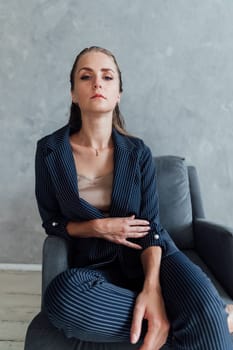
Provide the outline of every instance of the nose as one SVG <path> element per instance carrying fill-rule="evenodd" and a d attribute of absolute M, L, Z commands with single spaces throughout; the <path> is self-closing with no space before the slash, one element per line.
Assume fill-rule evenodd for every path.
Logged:
<path fill-rule="evenodd" d="M 102 85 L 99 77 L 96 77 L 94 80 L 93 85 L 94 89 L 102 88 Z"/>

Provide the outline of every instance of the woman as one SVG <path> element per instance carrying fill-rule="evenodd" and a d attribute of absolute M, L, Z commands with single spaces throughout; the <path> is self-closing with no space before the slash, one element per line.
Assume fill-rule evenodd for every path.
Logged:
<path fill-rule="evenodd" d="M 169 338 L 177 349 L 196 349 L 205 350 L 212 349 L 231 350 L 232 345 L 227 325 L 227 315 L 217 293 L 205 275 L 180 252 L 159 222 L 158 201 L 156 190 L 155 171 L 150 150 L 141 140 L 126 133 L 119 110 L 119 106 L 122 90 L 121 74 L 114 56 L 107 50 L 95 46 L 82 51 L 76 58 L 70 76 L 72 101 L 70 121 L 68 125 L 39 141 L 36 156 L 36 193 L 39 209 L 47 234 L 65 237 L 73 247 L 74 253 L 73 268 L 62 273 L 52 281 L 46 292 L 44 301 L 49 319 L 58 328 L 65 332 L 67 337 L 74 337 L 88 341 L 114 342 L 130 341 L 134 344 L 143 339 L 141 350 L 158 350 Z"/>

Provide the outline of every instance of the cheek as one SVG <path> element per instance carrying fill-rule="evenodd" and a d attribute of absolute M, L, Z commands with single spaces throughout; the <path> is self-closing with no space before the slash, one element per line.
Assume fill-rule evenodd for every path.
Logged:
<path fill-rule="evenodd" d="M 112 95 L 110 99 L 112 104 L 115 104 L 119 102 L 119 96 L 116 94 L 112 94 Z"/>
<path fill-rule="evenodd" d="M 73 102 L 79 103 L 82 99 L 82 94 L 83 96 L 82 92 L 83 93 L 82 89 L 78 89 L 76 88 L 72 93 L 72 98 Z"/>
<path fill-rule="evenodd" d="M 112 91 L 112 98 L 115 99 L 118 103 L 120 99 L 120 94 L 118 86 Z"/>

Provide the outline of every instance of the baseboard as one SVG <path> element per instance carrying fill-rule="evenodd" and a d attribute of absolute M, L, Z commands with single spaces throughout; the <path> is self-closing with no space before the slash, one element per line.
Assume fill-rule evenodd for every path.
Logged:
<path fill-rule="evenodd" d="M 9 270 L 26 271 L 42 271 L 42 265 L 40 264 L 18 264 L 4 263 L 0 263 L 0 270 Z"/>

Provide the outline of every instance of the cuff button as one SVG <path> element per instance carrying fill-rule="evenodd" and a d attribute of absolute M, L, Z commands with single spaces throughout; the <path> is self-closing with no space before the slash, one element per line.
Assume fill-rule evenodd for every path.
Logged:
<path fill-rule="evenodd" d="M 58 225 L 58 223 L 56 222 L 52 222 L 52 226 L 54 227 Z"/>
<path fill-rule="evenodd" d="M 159 235 L 157 234 L 155 234 L 154 237 L 157 241 L 159 239 Z"/>

